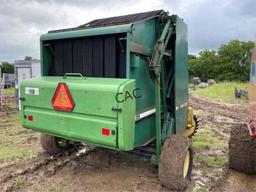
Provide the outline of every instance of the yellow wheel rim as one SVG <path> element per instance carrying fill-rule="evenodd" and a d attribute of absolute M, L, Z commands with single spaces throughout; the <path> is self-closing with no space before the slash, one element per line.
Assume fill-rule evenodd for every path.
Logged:
<path fill-rule="evenodd" d="M 187 150 L 184 161 L 183 172 L 183 177 L 185 178 L 187 175 L 189 170 L 190 160 L 190 154 L 189 150 Z"/>

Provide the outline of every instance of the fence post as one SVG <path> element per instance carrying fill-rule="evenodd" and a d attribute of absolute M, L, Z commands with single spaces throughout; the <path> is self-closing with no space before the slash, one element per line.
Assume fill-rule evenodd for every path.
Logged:
<path fill-rule="evenodd" d="M 0 74 L 0 109 L 2 109 L 4 104 L 4 92 L 3 94 L 4 86 L 4 76 L 2 80 L 1 78 L 1 72 Z"/>

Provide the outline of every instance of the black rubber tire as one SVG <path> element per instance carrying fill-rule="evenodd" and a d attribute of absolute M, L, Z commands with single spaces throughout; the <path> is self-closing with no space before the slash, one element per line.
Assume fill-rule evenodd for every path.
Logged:
<path fill-rule="evenodd" d="M 71 148 L 72 146 L 67 140 L 67 142 L 65 146 L 60 146 L 57 141 L 58 138 L 54 136 L 43 134 L 41 134 L 41 145 L 42 147 L 48 154 L 53 155 L 58 154 L 62 152 Z"/>
<path fill-rule="evenodd" d="M 246 173 L 247 174 L 256 174 L 256 139 L 250 136 L 247 127 L 248 126 L 244 123 L 240 123 L 242 124 L 237 124 L 233 126 L 232 125 L 231 132 L 229 143 L 229 167 L 235 170 Z"/>
<path fill-rule="evenodd" d="M 183 137 L 179 135 L 173 135 L 166 139 L 166 140 L 162 148 L 159 167 L 159 176 L 160 184 L 165 187 L 171 190 L 182 191 L 186 189 L 190 181 L 193 163 L 193 153 L 191 145 L 191 139 Z M 183 176 L 184 159 L 187 151 L 189 151 L 190 155 L 189 164 L 189 168 L 186 177 Z"/>

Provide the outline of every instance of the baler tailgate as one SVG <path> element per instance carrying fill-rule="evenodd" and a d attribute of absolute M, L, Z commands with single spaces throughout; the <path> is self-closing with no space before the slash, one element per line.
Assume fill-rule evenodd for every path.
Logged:
<path fill-rule="evenodd" d="M 23 115 L 23 127 L 30 128 L 45 133 L 72 140 L 82 141 L 110 147 L 111 148 L 121 148 L 130 149 L 133 145 L 130 140 L 125 142 L 121 141 L 119 146 L 117 138 L 120 136 L 125 139 L 122 135 L 118 135 L 118 124 L 120 124 L 120 134 L 134 134 L 134 127 L 135 105 L 135 101 L 129 101 L 127 105 L 123 104 L 126 108 L 125 113 L 114 110 L 118 107 L 118 102 L 116 99 L 116 94 L 125 91 L 130 91 L 130 89 L 134 89 L 134 81 L 125 79 L 78 78 L 76 77 L 65 79 L 61 77 L 42 77 L 41 79 L 26 81 L 21 84 L 21 91 Z M 130 125 L 129 129 L 123 125 L 127 124 Z M 32 91 L 27 90 L 37 90 L 36 94 Z M 132 122 L 131 121 L 130 115 L 133 115 Z M 117 123 L 120 121 L 124 122 L 124 124 Z"/>
<path fill-rule="evenodd" d="M 103 135 L 101 130 L 108 128 L 112 133 L 116 132 L 116 124 L 115 119 L 110 119 L 98 118 L 89 116 L 63 112 L 51 111 L 41 109 L 37 109 L 28 107 L 23 111 L 25 116 L 33 115 L 33 121 L 28 120 L 23 123 L 25 127 L 33 129 L 53 135 L 69 139 L 73 139 L 81 141 L 88 141 L 94 143 L 99 143 L 102 145 L 106 145 L 110 147 L 116 147 L 116 134 Z"/>

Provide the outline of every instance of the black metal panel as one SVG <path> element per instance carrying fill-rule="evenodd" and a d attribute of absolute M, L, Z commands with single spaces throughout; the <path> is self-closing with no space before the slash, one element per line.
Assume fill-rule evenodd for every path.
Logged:
<path fill-rule="evenodd" d="M 54 58 L 54 72 L 55 76 L 59 76 L 63 75 L 63 59 L 64 59 L 62 55 L 63 55 L 63 51 L 62 46 L 63 46 L 63 42 L 59 41 L 56 41 L 54 44 L 55 55 Z"/>
<path fill-rule="evenodd" d="M 72 72 L 77 73 L 82 73 L 81 68 L 83 71 L 83 41 L 82 41 L 78 39 L 74 40 L 73 41 L 73 58 L 72 56 L 73 62 L 73 68 Z"/>
<path fill-rule="evenodd" d="M 119 58 L 118 69 L 118 73 L 117 77 L 121 78 L 125 78 L 126 76 L 126 54 L 123 52 L 119 52 Z"/>
<path fill-rule="evenodd" d="M 83 75 L 91 77 L 92 75 L 93 77 L 93 54 L 92 43 L 92 39 L 82 39 L 84 40 L 79 40 L 83 42 L 83 56 L 84 54 L 83 60 L 83 64 L 82 71 Z"/>
<path fill-rule="evenodd" d="M 103 60 L 104 62 L 103 44 L 103 38 L 97 38 L 93 39 L 93 58 L 92 56 L 93 64 L 93 76 L 98 77 L 103 77 L 104 75 L 104 65 Z"/>
<path fill-rule="evenodd" d="M 63 41 L 63 70 L 64 74 L 74 70 L 71 68 L 73 68 L 72 57 L 73 57 L 72 54 L 73 54 L 72 49 L 72 41 L 70 40 L 65 40 L 67 41 Z"/>
<path fill-rule="evenodd" d="M 116 38 L 114 37 L 107 37 L 105 38 L 104 47 L 104 77 L 116 77 L 116 44 Z"/>
<path fill-rule="evenodd" d="M 86 76 L 91 77 L 117 77 L 125 78 L 126 74 L 126 53 L 121 49 L 121 45 L 119 41 L 119 37 L 125 37 L 122 35 L 116 35 L 112 36 L 102 36 L 86 38 L 64 39 L 55 41 L 47 42 L 47 44 L 50 44 L 52 56 L 51 70 L 49 70 L 49 76 L 62 76 L 66 73 L 81 73 Z"/>

